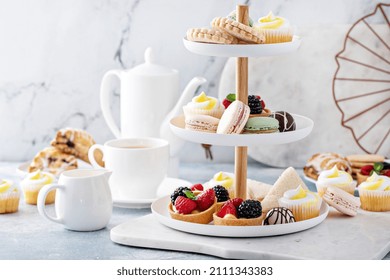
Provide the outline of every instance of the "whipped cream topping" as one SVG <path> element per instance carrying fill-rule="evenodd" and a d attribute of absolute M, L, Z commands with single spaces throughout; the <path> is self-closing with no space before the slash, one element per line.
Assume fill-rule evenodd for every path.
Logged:
<path fill-rule="evenodd" d="M 372 191 L 390 191 L 390 178 L 386 176 L 378 175 L 377 173 L 373 172 L 373 174 L 364 182 L 359 185 L 359 189 L 367 190 Z"/>
<path fill-rule="evenodd" d="M 193 108 L 206 110 L 210 110 L 218 108 L 221 106 L 217 98 L 211 97 L 206 95 L 205 92 L 202 92 L 201 94 L 192 98 L 192 101 L 187 104 L 187 106 Z"/>
<path fill-rule="evenodd" d="M 353 181 L 353 180 L 350 174 L 344 171 L 342 171 L 338 170 L 337 166 L 334 166 L 333 168 L 329 170 L 325 170 L 321 172 L 317 180 L 318 184 L 323 184 L 332 185 L 337 187 L 338 186 L 340 187 L 350 185 Z"/>
<path fill-rule="evenodd" d="M 19 191 L 17 187 L 13 185 L 13 181 L 4 179 L 0 179 L 0 196 L 2 197 L 6 196 L 7 197 L 19 196 Z"/>
<path fill-rule="evenodd" d="M 50 173 L 44 172 L 39 170 L 32 173 L 30 173 L 26 176 L 22 182 L 23 185 L 32 185 L 36 186 L 38 185 L 40 186 L 53 183 L 55 179 L 54 175 Z"/>
<path fill-rule="evenodd" d="M 290 26 L 290 24 L 288 20 L 282 17 L 278 16 L 276 16 L 270 11 L 267 16 L 263 17 L 261 17 L 258 21 L 257 27 L 261 29 L 272 29 L 289 28 Z"/>
<path fill-rule="evenodd" d="M 317 203 L 320 198 L 317 194 L 310 191 L 306 190 L 300 185 L 295 189 L 289 190 L 284 193 L 282 198 L 280 199 L 289 202 L 287 203 L 294 204 L 313 203 Z"/>

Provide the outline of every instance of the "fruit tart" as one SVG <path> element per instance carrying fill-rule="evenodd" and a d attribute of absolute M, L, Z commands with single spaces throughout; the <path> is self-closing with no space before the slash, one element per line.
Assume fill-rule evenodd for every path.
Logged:
<path fill-rule="evenodd" d="M 266 107 L 264 100 L 258 95 L 248 95 L 248 105 L 250 108 L 250 118 L 255 117 L 267 117 L 271 115 L 271 110 L 267 108 Z M 235 93 L 231 93 L 226 96 L 222 103 L 226 110 L 230 105 L 230 104 L 236 100 L 236 95 Z"/>
<path fill-rule="evenodd" d="M 193 223 L 206 224 L 210 223 L 213 219 L 213 213 L 215 212 L 217 201 L 215 194 L 214 189 L 208 189 L 204 191 L 193 191 L 187 187 L 178 187 L 171 195 L 171 201 L 169 204 L 168 209 L 171 217 L 174 219 Z"/>
<path fill-rule="evenodd" d="M 261 201 L 260 203 L 258 200 L 252 200 L 250 199 L 244 200 L 240 198 L 234 198 L 226 202 L 218 212 L 214 213 L 213 217 L 214 225 L 221 226 L 261 226 L 264 218 L 262 211 Z"/>

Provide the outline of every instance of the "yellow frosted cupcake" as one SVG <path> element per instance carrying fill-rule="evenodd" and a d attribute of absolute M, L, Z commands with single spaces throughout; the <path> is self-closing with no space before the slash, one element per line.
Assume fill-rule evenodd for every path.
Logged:
<path fill-rule="evenodd" d="M 293 37 L 293 30 L 288 20 L 280 16 L 276 16 L 270 11 L 268 15 L 264 17 L 261 17 L 258 21 L 254 26 L 255 29 L 261 32 L 265 35 L 265 43 L 268 44 L 276 43 L 291 42 Z"/>
<path fill-rule="evenodd" d="M 207 187 L 211 187 L 210 188 L 214 187 L 218 185 L 224 187 L 229 193 L 229 197 L 234 199 L 235 195 L 234 182 L 234 178 L 227 173 L 222 171 L 217 173 L 213 176 L 213 178 L 208 182 L 207 183 Z"/>
<path fill-rule="evenodd" d="M 386 176 L 378 175 L 374 172 L 366 181 L 360 184 L 358 189 L 361 203 L 361 208 L 365 210 L 379 212 L 390 211 L 390 178 Z"/>
<path fill-rule="evenodd" d="M 192 101 L 183 107 L 183 110 L 186 117 L 193 115 L 207 115 L 220 119 L 224 111 L 224 106 L 222 105 L 221 104 L 217 98 L 211 97 L 206 95 L 204 91 L 200 95 L 193 97 Z"/>
<path fill-rule="evenodd" d="M 17 212 L 18 210 L 19 205 L 20 193 L 17 187 L 13 185 L 13 182 L 9 180 L 1 179 L 0 180 L 0 214 L 10 213 Z"/>
<path fill-rule="evenodd" d="M 343 190 L 353 195 L 356 187 L 357 182 L 353 180 L 352 176 L 348 173 L 344 171 L 338 170 L 336 164 L 331 170 L 325 170 L 321 172 L 316 183 L 317 190 L 318 194 L 322 197 L 326 191 L 328 187 L 335 187 Z"/>
<path fill-rule="evenodd" d="M 320 196 L 316 193 L 306 190 L 300 185 L 295 189 L 286 191 L 283 195 L 278 201 L 280 207 L 284 207 L 289 209 L 292 211 L 296 221 L 301 221 L 313 218 L 319 216 L 322 200 Z"/>
<path fill-rule="evenodd" d="M 50 173 L 38 170 L 38 171 L 28 174 L 21 183 L 22 190 L 24 194 L 25 200 L 26 203 L 36 205 L 37 201 L 38 194 L 41 188 L 46 185 L 54 183 L 55 179 L 54 175 Z M 50 204 L 54 202 L 55 198 L 55 190 L 50 191 L 46 198 L 45 204 Z"/>

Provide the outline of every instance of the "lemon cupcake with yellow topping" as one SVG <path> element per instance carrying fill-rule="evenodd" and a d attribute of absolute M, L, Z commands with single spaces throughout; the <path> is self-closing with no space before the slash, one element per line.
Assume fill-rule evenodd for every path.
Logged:
<path fill-rule="evenodd" d="M 321 172 L 316 183 L 318 194 L 322 197 L 326 191 L 328 187 L 335 187 L 343 190 L 353 195 L 357 184 L 353 179 L 351 175 L 347 172 L 339 170 L 336 165 L 332 169 L 328 170 L 325 170 Z"/>
<path fill-rule="evenodd" d="M 15 186 L 14 186 L 12 181 L 3 179 L 0 179 L 0 214 L 10 213 L 17 212 L 18 210 L 19 205 L 20 193 L 19 189 Z"/>
<path fill-rule="evenodd" d="M 280 16 L 276 16 L 270 11 L 267 16 L 259 18 L 258 22 L 253 26 L 257 30 L 265 35 L 265 43 L 268 44 L 276 43 L 291 42 L 293 37 L 293 29 L 290 25 L 288 20 Z"/>
<path fill-rule="evenodd" d="M 286 191 L 283 195 L 278 201 L 280 207 L 284 207 L 289 209 L 292 211 L 296 221 L 301 221 L 313 218 L 319 216 L 321 204 L 322 204 L 322 198 L 316 193 L 306 190 L 300 185 L 295 189 Z"/>
<path fill-rule="evenodd" d="M 21 183 L 22 190 L 24 194 L 25 201 L 27 204 L 31 204 L 36 205 L 37 203 L 37 199 L 40 189 L 45 185 L 54 183 L 55 179 L 54 175 L 50 173 L 38 170 L 38 171 L 28 174 Z M 55 198 L 55 189 L 47 195 L 46 199 L 45 204 L 50 204 L 54 202 Z"/>
<path fill-rule="evenodd" d="M 221 104 L 217 98 L 211 97 L 206 95 L 205 92 L 203 92 L 197 96 L 193 97 L 191 101 L 186 105 L 183 108 L 184 113 L 186 117 L 194 115 L 206 115 L 214 117 L 220 119 L 224 111 L 224 106 L 222 105 Z"/>
<path fill-rule="evenodd" d="M 374 172 L 366 181 L 360 184 L 358 188 L 361 204 L 361 208 L 365 210 L 379 212 L 390 211 L 390 178 L 386 176 L 379 175 Z"/>

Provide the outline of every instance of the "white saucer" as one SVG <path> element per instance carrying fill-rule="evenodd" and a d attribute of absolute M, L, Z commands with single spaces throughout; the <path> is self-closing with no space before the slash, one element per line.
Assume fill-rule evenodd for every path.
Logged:
<path fill-rule="evenodd" d="M 158 188 L 157 193 L 157 197 L 150 199 L 127 199 L 113 198 L 113 206 L 116 207 L 122 208 L 137 209 L 150 208 L 151 204 L 157 199 L 171 194 L 175 189 L 181 186 L 191 186 L 192 184 L 185 180 L 174 178 L 166 177 Z"/>

